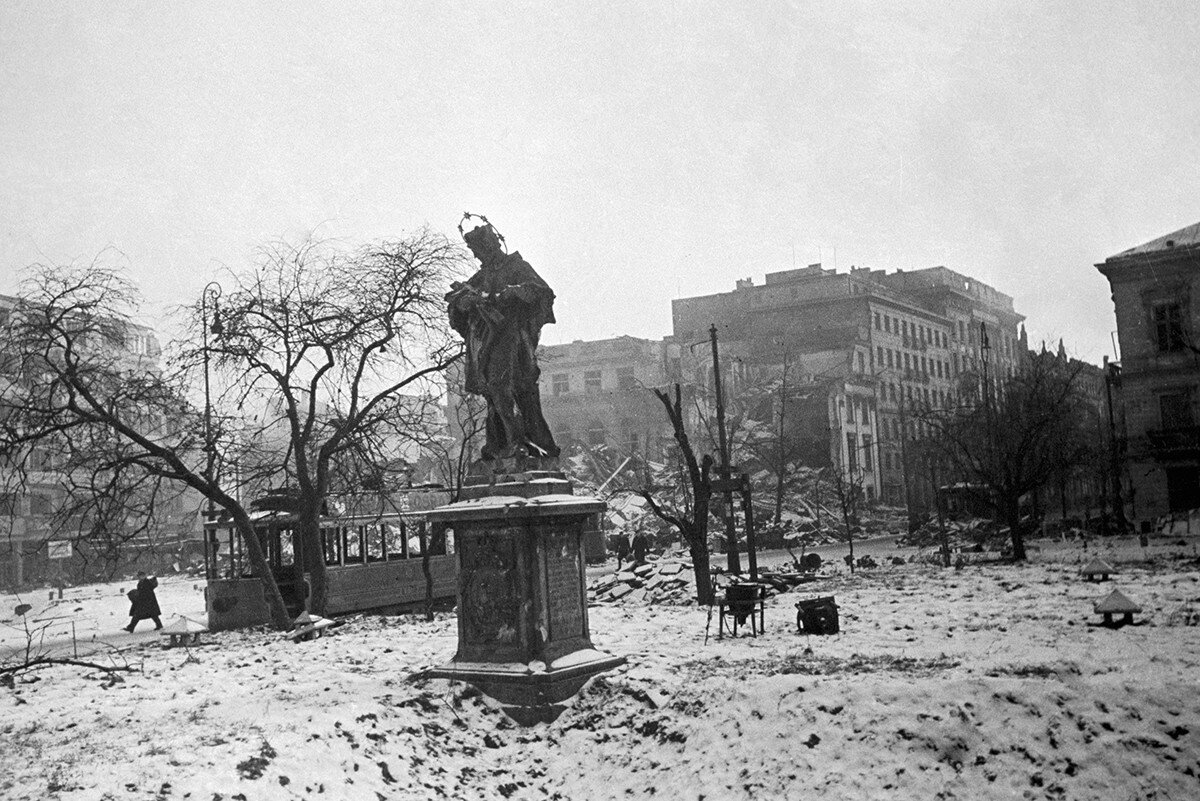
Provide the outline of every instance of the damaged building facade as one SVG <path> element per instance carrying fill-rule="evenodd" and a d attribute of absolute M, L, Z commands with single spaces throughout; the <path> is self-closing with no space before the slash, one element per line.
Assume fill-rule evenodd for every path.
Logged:
<path fill-rule="evenodd" d="M 732 292 L 675 300 L 673 304 L 673 337 L 678 343 L 700 341 L 715 323 L 721 343 L 752 372 L 785 375 L 807 397 L 821 400 L 805 406 L 808 430 L 826 433 L 827 463 L 859 478 L 865 498 L 922 512 L 932 508 L 933 490 L 908 443 L 920 435 L 918 413 L 922 408 L 947 405 L 962 393 L 977 393 L 986 370 L 995 378 L 1013 375 L 1027 349 L 1022 327 L 1023 317 L 1014 310 L 1012 298 L 971 277 L 942 267 L 890 272 L 853 268 L 845 274 L 817 265 L 767 274 L 763 285 L 740 279 Z M 698 364 L 697 381 L 705 382 L 704 367 Z"/>
<path fill-rule="evenodd" d="M 1109 280 L 1117 321 L 1120 361 L 1110 373 L 1119 378 L 1118 439 L 1123 438 L 1126 489 L 1124 499 L 1129 519 L 1144 530 L 1160 517 L 1200 508 L 1200 379 L 1200 275 L 1200 222 L 1116 254 L 1095 266 Z"/>

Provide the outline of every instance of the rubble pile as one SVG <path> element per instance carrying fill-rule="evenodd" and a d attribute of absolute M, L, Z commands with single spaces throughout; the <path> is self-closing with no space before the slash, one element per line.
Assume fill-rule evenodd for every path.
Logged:
<path fill-rule="evenodd" d="M 598 578 L 589 587 L 588 594 L 589 602 L 637 605 L 651 604 L 672 605 L 686 605 L 692 603 L 695 597 L 695 585 L 691 562 L 674 559 L 666 559 L 656 562 L 650 562 Z"/>
<path fill-rule="evenodd" d="M 695 581 L 691 562 L 669 558 L 626 569 L 597 578 L 588 585 L 588 603 L 631 605 L 660 605 L 679 606 L 695 603 Z M 795 587 L 815 580 L 818 576 L 812 572 L 780 572 L 767 570 L 759 572 L 759 582 L 766 587 L 768 596 L 791 591 Z M 721 592 L 735 578 L 715 568 L 712 578 L 716 592 Z"/>

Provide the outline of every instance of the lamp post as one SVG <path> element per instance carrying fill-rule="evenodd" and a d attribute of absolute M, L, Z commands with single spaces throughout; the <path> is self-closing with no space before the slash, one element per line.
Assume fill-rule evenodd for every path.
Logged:
<path fill-rule="evenodd" d="M 208 335 L 210 329 L 208 319 L 209 305 L 211 301 L 213 316 L 210 333 L 218 337 L 223 331 L 219 309 L 219 299 L 222 293 L 222 287 L 217 281 L 211 281 L 203 290 L 201 300 L 202 326 L 202 349 L 204 380 L 204 426 L 205 478 L 208 483 L 213 482 L 214 450 L 211 421 L 212 413 L 210 392 L 209 349 Z M 208 500 L 207 518 L 212 519 L 214 511 L 214 506 L 211 496 Z"/>

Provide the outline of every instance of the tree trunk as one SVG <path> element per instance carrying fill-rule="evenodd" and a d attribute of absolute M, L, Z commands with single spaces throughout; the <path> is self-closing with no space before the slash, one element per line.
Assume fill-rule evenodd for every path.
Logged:
<path fill-rule="evenodd" d="M 693 564 L 693 570 L 696 583 L 696 595 L 698 604 L 702 606 L 711 606 L 714 602 L 714 594 L 709 565 L 709 555 L 706 540 L 707 532 L 703 536 L 696 538 L 689 537 L 689 551 Z"/>
<path fill-rule="evenodd" d="M 291 620 L 273 574 L 263 552 L 253 525 L 248 516 L 241 509 L 231 509 L 232 514 L 252 568 L 262 583 L 273 627 L 281 631 L 289 629 L 291 625 Z"/>
<path fill-rule="evenodd" d="M 1005 502 L 1004 514 L 1009 527 L 1014 561 L 1025 561 L 1027 557 L 1021 529 L 1019 499 L 1010 499 Z"/>
<path fill-rule="evenodd" d="M 418 527 L 419 540 L 421 549 L 421 558 L 422 570 L 425 582 L 425 619 L 431 622 L 434 618 L 433 607 L 433 579 L 430 562 L 430 539 L 426 523 L 420 523 Z"/>
<path fill-rule="evenodd" d="M 324 550 L 321 536 L 319 515 L 315 509 L 301 508 L 298 524 L 302 554 L 297 560 L 299 575 L 298 580 L 303 581 L 307 572 L 309 587 L 307 610 L 313 614 L 324 615 L 328 599 L 327 574 Z"/>

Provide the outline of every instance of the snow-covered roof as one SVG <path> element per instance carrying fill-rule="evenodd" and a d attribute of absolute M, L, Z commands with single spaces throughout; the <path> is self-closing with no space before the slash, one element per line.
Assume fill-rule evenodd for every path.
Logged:
<path fill-rule="evenodd" d="M 1145 243 L 1121 252 L 1108 258 L 1107 261 L 1123 259 L 1136 255 L 1141 255 L 1191 247 L 1200 245 L 1200 222 L 1193 224 Z"/>

